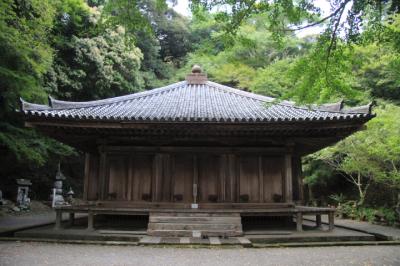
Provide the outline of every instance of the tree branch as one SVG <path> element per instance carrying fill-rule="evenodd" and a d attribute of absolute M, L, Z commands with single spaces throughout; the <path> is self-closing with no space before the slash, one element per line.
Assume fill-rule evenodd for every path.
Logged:
<path fill-rule="evenodd" d="M 304 29 L 318 25 L 335 16 L 342 10 L 344 10 L 344 7 L 352 0 L 347 0 L 341 4 L 334 12 L 327 16 L 323 18 L 322 19 L 310 24 L 303 26 L 295 28 L 284 29 L 287 31 L 296 31 Z M 342 12 L 343 14 L 343 11 Z"/>
<path fill-rule="evenodd" d="M 339 16 L 336 21 L 334 27 L 333 31 L 332 31 L 330 44 L 327 51 L 326 64 L 325 71 L 326 73 L 329 63 L 329 59 L 334 45 L 336 40 L 337 32 L 340 22 L 342 16 L 346 5 L 349 1 L 347 1 L 349 0 L 345 1 L 337 11 L 340 10 Z"/>
<path fill-rule="evenodd" d="M 242 22 L 245 18 L 247 15 L 248 17 L 251 12 L 250 11 L 253 7 L 256 1 L 257 0 L 252 0 L 246 9 L 246 11 L 244 11 L 238 14 L 237 20 L 234 22 L 233 20 L 232 23 L 234 23 L 234 28 L 238 28 L 239 24 L 240 26 Z"/>

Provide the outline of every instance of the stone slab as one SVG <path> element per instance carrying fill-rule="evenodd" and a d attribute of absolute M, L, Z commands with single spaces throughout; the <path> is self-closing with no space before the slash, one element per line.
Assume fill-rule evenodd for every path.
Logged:
<path fill-rule="evenodd" d="M 388 226 L 378 225 L 373 224 L 366 222 L 358 221 L 347 219 L 335 219 L 335 226 L 366 233 L 374 235 L 380 239 L 392 241 L 396 240 L 400 240 L 400 229 Z M 306 219 L 313 221 L 315 221 L 315 216 L 305 216 Z M 327 217 L 322 216 L 322 221 L 325 225 L 327 222 Z"/>
<path fill-rule="evenodd" d="M 3 235 L 11 234 L 17 231 L 22 230 L 28 229 L 40 226 L 43 226 L 55 223 L 56 213 L 53 211 L 49 212 L 35 214 L 16 216 L 4 217 L 0 217 L 0 236 Z M 64 213 L 62 217 L 62 221 L 66 221 L 70 218 L 68 213 Z M 83 218 L 87 216 L 87 214 L 76 214 L 75 219 Z"/>
<path fill-rule="evenodd" d="M 190 244 L 190 238 L 188 237 L 181 237 L 180 240 L 180 244 Z"/>
<path fill-rule="evenodd" d="M 251 241 L 247 238 L 243 237 L 237 237 L 237 238 L 240 243 L 241 244 L 245 246 L 250 246 L 252 245 Z"/>
<path fill-rule="evenodd" d="M 221 242 L 219 238 L 217 237 L 209 237 L 210 244 L 213 245 L 221 245 Z"/>
<path fill-rule="evenodd" d="M 161 241 L 161 237 L 146 236 L 142 238 L 141 238 L 139 242 L 139 244 L 159 244 Z"/>

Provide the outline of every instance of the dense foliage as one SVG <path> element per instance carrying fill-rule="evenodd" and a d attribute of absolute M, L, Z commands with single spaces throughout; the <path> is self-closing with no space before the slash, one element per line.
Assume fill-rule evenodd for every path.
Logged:
<path fill-rule="evenodd" d="M 343 99 L 348 106 L 375 101 L 377 117 L 367 124 L 367 129 L 357 133 L 334 146 L 305 158 L 304 174 L 308 197 L 313 204 L 340 204 L 344 212 L 355 217 L 371 217 L 375 207 L 393 218 L 393 206 L 399 203 L 400 172 L 400 19 L 398 1 L 359 1 L 339 0 L 331 1 L 331 13 L 324 16 L 311 0 L 293 1 L 213 1 L 191 0 L 193 17 L 184 17 L 169 7 L 175 1 L 155 0 L 23 0 L 0 0 L 0 78 L 1 96 L 0 117 L 1 185 L 5 186 L 17 177 L 32 178 L 45 191 L 49 185 L 59 159 L 66 174 L 80 180 L 80 165 L 70 162 L 83 161 L 75 158 L 78 151 L 42 136 L 32 129 L 25 129 L 17 112 L 19 97 L 32 102 L 45 103 L 47 95 L 51 95 L 61 99 L 78 101 L 105 98 L 157 87 L 183 78 L 194 64 L 200 64 L 212 80 L 245 90 L 285 99 L 295 100 L 301 104 L 330 102 Z M 317 25 L 324 27 L 322 33 L 300 38 L 297 31 Z"/>

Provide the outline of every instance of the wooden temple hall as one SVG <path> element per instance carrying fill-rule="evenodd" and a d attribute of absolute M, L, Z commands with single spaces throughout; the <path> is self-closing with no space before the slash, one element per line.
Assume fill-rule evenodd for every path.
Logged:
<path fill-rule="evenodd" d="M 60 229 L 62 212 L 69 213 L 72 220 L 75 213 L 88 213 L 88 229 L 96 228 L 96 218 L 105 215 L 140 215 L 148 217 L 147 234 L 155 236 L 190 236 L 195 232 L 208 236 L 235 236 L 243 234 L 242 221 L 251 217 L 286 217 L 297 230 L 302 230 L 303 215 L 316 215 L 317 225 L 321 223 L 321 215 L 328 215 L 331 230 L 333 226 L 334 208 L 303 207 L 301 158 L 336 142 L 363 128 L 364 123 L 373 117 L 370 105 L 344 109 L 342 102 L 311 107 L 302 107 L 288 101 L 279 102 L 272 98 L 232 88 L 209 81 L 199 66 L 195 66 L 185 80 L 163 87 L 123 96 L 86 102 L 69 102 L 49 98 L 49 106 L 29 103 L 21 100 L 21 109 L 26 121 L 26 126 L 35 128 L 47 135 L 86 153 L 83 196 L 86 204 L 75 206 L 58 206 L 56 228 Z"/>

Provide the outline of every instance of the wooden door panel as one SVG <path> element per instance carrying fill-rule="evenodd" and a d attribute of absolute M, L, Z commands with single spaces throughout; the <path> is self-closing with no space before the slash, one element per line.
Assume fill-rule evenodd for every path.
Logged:
<path fill-rule="evenodd" d="M 193 156 L 189 155 L 175 155 L 173 162 L 173 174 L 174 182 L 173 201 L 178 202 L 184 202 L 188 203 L 193 202 L 193 191 L 194 169 Z"/>
<path fill-rule="evenodd" d="M 131 199 L 134 201 L 151 201 L 152 194 L 151 193 L 151 185 L 153 170 L 153 156 L 149 155 L 136 155 L 131 157 L 131 165 L 130 163 L 131 171 L 131 177 L 132 181 L 131 182 L 132 186 L 131 191 Z"/>
<path fill-rule="evenodd" d="M 127 161 L 128 163 L 127 157 L 121 156 L 110 156 L 108 163 L 108 190 L 106 195 L 108 200 L 127 200 L 127 193 L 128 171 L 128 166 Z"/>
<path fill-rule="evenodd" d="M 239 202 L 260 202 L 259 175 L 259 163 L 258 156 L 242 155 L 239 160 Z"/>
<path fill-rule="evenodd" d="M 198 194 L 199 202 L 217 202 L 219 199 L 219 189 L 220 171 L 219 167 L 220 163 L 220 158 L 216 155 L 209 154 L 205 155 L 201 155 L 197 156 L 198 172 Z"/>
<path fill-rule="evenodd" d="M 282 157 L 263 157 L 262 160 L 263 172 L 264 198 L 264 202 L 278 202 L 283 199 L 283 162 L 284 162 Z"/>

